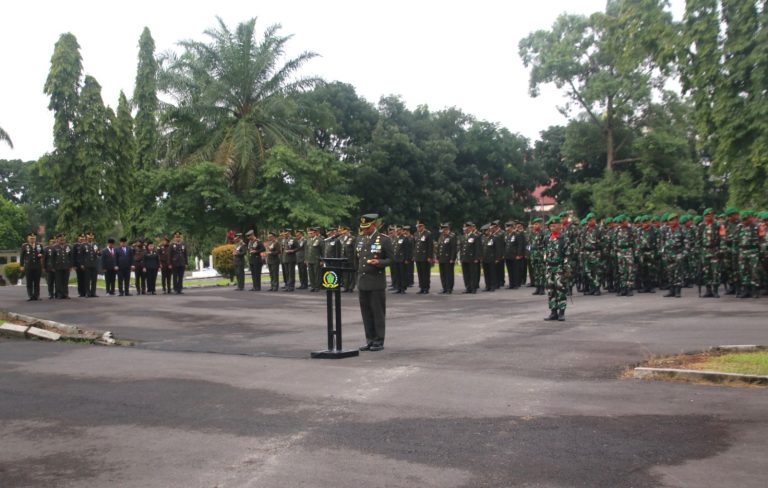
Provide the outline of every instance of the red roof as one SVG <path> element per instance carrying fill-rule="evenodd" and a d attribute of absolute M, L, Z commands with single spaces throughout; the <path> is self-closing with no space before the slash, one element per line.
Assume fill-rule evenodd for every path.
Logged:
<path fill-rule="evenodd" d="M 543 185 L 537 186 L 533 192 L 532 191 L 532 196 L 536 199 L 537 205 L 543 206 L 556 205 L 557 201 L 553 197 L 547 196 L 542 195 L 544 191 L 549 189 L 555 184 L 552 182 L 548 185 Z"/>

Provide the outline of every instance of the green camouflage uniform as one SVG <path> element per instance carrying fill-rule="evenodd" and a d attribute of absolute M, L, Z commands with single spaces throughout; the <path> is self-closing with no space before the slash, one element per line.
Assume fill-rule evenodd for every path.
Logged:
<path fill-rule="evenodd" d="M 548 295 L 548 301 L 549 309 L 553 311 L 563 311 L 566 309 L 567 289 L 569 282 L 571 270 L 571 244 L 568 238 L 561 233 L 557 238 L 552 233 L 547 236 L 544 247 L 544 259 L 546 267 L 546 279 Z"/>
<path fill-rule="evenodd" d="M 617 293 L 626 294 L 630 294 L 634 288 L 635 282 L 635 263 L 634 259 L 635 249 L 635 241 L 633 229 L 627 226 L 620 226 L 616 232 L 614 241 L 617 264 L 618 277 L 617 282 Z"/>
<path fill-rule="evenodd" d="M 720 283 L 720 226 L 716 221 L 709 224 L 702 222 L 699 226 L 697 234 L 697 249 L 701 267 L 700 276 L 701 274 L 700 284 L 713 287 L 718 287 Z"/>
<path fill-rule="evenodd" d="M 754 293 L 759 285 L 759 257 L 760 239 L 758 233 L 758 226 L 754 224 L 750 224 L 743 222 L 738 225 L 735 237 L 735 243 L 738 248 L 738 271 L 741 281 L 740 283 L 743 288 L 751 287 Z"/>
<path fill-rule="evenodd" d="M 580 251 L 581 268 L 585 279 L 584 288 L 584 293 L 590 293 L 600 289 L 600 274 L 602 234 L 599 226 L 590 227 L 586 225 L 582 232 L 580 242 Z"/>
<path fill-rule="evenodd" d="M 640 289 L 643 292 L 653 292 L 656 283 L 657 275 L 657 262 L 658 245 L 656 229 L 652 226 L 645 228 L 638 229 L 637 247 Z"/>
<path fill-rule="evenodd" d="M 676 228 L 668 227 L 664 239 L 662 247 L 662 253 L 670 287 L 675 287 L 679 288 L 683 286 L 683 271 L 681 267 L 689 251 L 689 243 L 686 239 L 684 229 L 678 225 Z"/>

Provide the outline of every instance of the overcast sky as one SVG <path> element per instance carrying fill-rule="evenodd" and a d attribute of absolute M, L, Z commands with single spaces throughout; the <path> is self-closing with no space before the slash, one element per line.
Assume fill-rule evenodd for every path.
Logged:
<path fill-rule="evenodd" d="M 273 22 L 282 24 L 282 34 L 294 36 L 287 46 L 293 55 L 308 49 L 321 55 L 305 65 L 303 73 L 352 84 L 360 95 L 375 104 L 382 95 L 400 95 L 410 109 L 426 103 L 432 111 L 454 106 L 482 120 L 496 122 L 535 141 L 542 129 L 566 122 L 555 108 L 563 101 L 555 87 L 545 88 L 535 100 L 528 95 L 528 74 L 518 55 L 518 41 L 534 30 L 550 28 L 558 14 L 565 12 L 587 14 L 604 9 L 605 0 L 469 1 L 336 0 L 230 1 L 166 0 L 122 2 L 81 0 L 4 2 L 0 19 L 0 40 L 3 68 L 0 96 L 0 126 L 13 138 L 14 150 L 0 142 L 0 159 L 34 160 L 52 148 L 52 113 L 47 109 L 48 99 L 42 92 L 54 46 L 61 33 L 72 32 L 80 43 L 84 72 L 95 77 L 102 86 L 104 103 L 115 108 L 120 90 L 132 97 L 140 34 L 145 26 L 150 28 L 158 53 L 174 48 L 181 39 L 203 40 L 203 31 L 216 25 L 217 14 L 230 26 L 256 16 L 258 33 Z M 672 0 L 676 18 L 681 16 L 684 0 Z"/>

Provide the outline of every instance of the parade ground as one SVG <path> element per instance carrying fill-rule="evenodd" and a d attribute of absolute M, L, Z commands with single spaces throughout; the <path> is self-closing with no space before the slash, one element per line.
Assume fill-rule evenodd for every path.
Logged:
<path fill-rule="evenodd" d="M 27 302 L 24 287 L 0 287 L 0 309 L 112 333 L 119 339 L 136 342 L 131 348 L 0 338 L 0 485 L 4 487 L 539 487 L 715 487 L 764 488 L 768 477 L 768 389 L 640 380 L 626 377 L 625 370 L 649 358 L 736 344 L 768 345 L 768 299 L 699 299 L 695 289 L 684 289 L 682 298 L 662 298 L 661 293 L 621 298 L 609 294 L 569 299 L 565 322 L 546 322 L 546 297 L 532 296 L 530 288 L 473 294 L 387 295 L 387 336 L 384 350 L 338 360 L 310 359 L 310 352 L 326 348 L 326 293 L 239 292 L 230 287 L 190 288 L 182 295 L 81 298 Z M 365 342 L 356 294 L 342 292 L 345 347 L 355 348 Z"/>

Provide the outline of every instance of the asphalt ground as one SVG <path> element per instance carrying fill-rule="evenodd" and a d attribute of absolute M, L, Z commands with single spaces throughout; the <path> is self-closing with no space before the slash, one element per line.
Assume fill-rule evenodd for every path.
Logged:
<path fill-rule="evenodd" d="M 136 347 L 106 347 L 0 339 L 0 486 L 129 487 L 358 487 L 706 487 L 710 486 L 765 487 L 768 473 L 768 391 L 763 388 L 743 388 L 621 379 L 623 370 L 649 357 L 691 351 L 727 344 L 768 344 L 768 299 L 700 299 L 688 288 L 679 300 L 656 295 L 573 297 L 563 322 L 546 322 L 546 297 L 531 296 L 531 288 L 464 295 L 387 295 L 387 349 L 341 360 L 310 360 L 309 353 L 326 347 L 325 293 L 238 292 L 231 288 L 193 289 L 181 295 L 81 298 L 28 302 L 21 286 L 0 289 L 0 309 L 115 333 L 118 338 L 136 340 Z M 345 347 L 356 347 L 364 341 L 356 294 L 342 294 Z"/>

